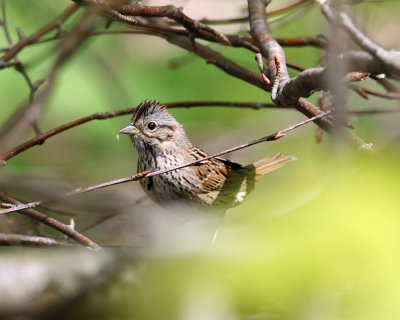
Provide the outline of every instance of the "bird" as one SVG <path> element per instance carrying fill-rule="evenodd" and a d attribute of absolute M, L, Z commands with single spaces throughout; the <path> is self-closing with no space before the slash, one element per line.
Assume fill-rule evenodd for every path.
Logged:
<path fill-rule="evenodd" d="M 286 156 L 281 153 L 277 153 L 246 166 L 220 157 L 211 158 L 200 163 L 139 180 L 141 187 L 154 202 L 162 207 L 167 207 L 171 205 L 198 208 L 204 211 L 216 210 L 223 211 L 236 206 L 244 201 L 245 197 L 253 190 L 258 179 L 265 174 L 279 168 L 297 158 L 290 156 Z M 144 100 L 134 109 L 130 123 L 119 131 L 120 134 L 126 134 L 130 136 L 133 144 L 138 152 L 138 159 L 137 168 L 138 172 L 162 170 L 181 165 L 207 157 L 207 153 L 190 142 L 182 125 L 175 119 L 166 106 L 155 100 Z"/>

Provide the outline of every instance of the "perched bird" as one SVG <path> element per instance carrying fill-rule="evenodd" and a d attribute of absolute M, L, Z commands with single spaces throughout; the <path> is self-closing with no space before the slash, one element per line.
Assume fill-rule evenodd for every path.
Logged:
<path fill-rule="evenodd" d="M 247 195 L 254 189 L 255 183 L 259 177 L 284 165 L 294 160 L 294 157 L 277 153 L 268 157 L 246 166 L 221 158 L 212 158 L 200 164 L 183 168 L 140 180 L 140 185 L 152 200 L 163 207 L 170 204 L 196 207 L 223 210 L 230 208 L 242 202 Z M 119 131 L 119 133 L 130 135 L 133 143 L 139 154 L 138 165 L 138 172 L 160 170 L 169 168 L 206 157 L 208 154 L 191 143 L 187 137 L 182 125 L 175 119 L 165 106 L 154 100 L 145 100 L 136 107 L 133 113 L 130 124 Z"/>

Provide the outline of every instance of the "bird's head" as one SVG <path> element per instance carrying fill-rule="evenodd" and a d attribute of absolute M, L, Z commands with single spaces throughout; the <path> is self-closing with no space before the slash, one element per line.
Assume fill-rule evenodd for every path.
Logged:
<path fill-rule="evenodd" d="M 139 152 L 150 148 L 155 151 L 162 149 L 169 149 L 174 146 L 179 146 L 181 147 L 189 143 L 183 128 L 166 108 L 167 107 L 154 100 L 145 100 L 136 107 L 133 113 L 130 124 L 119 131 L 119 133 L 130 135 L 134 145 Z"/>

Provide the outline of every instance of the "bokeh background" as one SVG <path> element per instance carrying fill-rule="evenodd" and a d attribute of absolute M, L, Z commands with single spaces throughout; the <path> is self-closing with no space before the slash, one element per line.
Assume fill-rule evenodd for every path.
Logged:
<path fill-rule="evenodd" d="M 87 230 L 86 234 L 102 245 L 125 248 L 123 253 L 108 249 L 126 263 L 110 277 L 106 277 L 74 302 L 65 315 L 71 318 L 132 319 L 399 319 L 400 281 L 398 275 L 400 269 L 399 126 L 399 112 L 350 117 L 356 133 L 365 141 L 373 143 L 375 152 L 371 155 L 360 154 L 325 134 L 321 143 L 316 144 L 316 126 L 312 124 L 296 129 L 280 140 L 257 145 L 229 155 L 229 159 L 247 164 L 278 151 L 296 156 L 297 161 L 264 177 L 243 204 L 227 212 L 214 246 L 197 232 L 181 232 L 170 225 L 165 213 L 147 200 L 134 204 L 145 195 L 135 181 L 94 192 L 70 204 L 69 210 L 77 214 L 77 230 L 116 209 L 119 215 Z M 116 110 L 135 106 L 144 99 L 156 99 L 162 102 L 197 101 L 217 101 L 270 102 L 270 97 L 266 92 L 231 77 L 202 60 L 156 37 L 137 35 L 103 35 L 89 38 L 61 70 L 56 85 L 39 120 L 39 126 L 44 131 L 95 112 Z M 51 188 L 55 180 L 62 180 L 74 189 L 135 174 L 137 154 L 127 137 L 116 138 L 117 131 L 129 122 L 129 115 L 102 121 L 93 121 L 60 134 L 8 161 L 1 172 L 16 179 L 32 179 L 34 187 L 38 177 L 49 177 L 48 186 L 36 183 L 36 189 Z M 261 110 L 209 107 L 170 110 L 183 125 L 192 142 L 211 154 L 273 133 L 305 118 L 294 110 Z M 366 1 L 350 8 L 366 33 L 386 48 L 400 49 L 398 37 L 400 3 L 396 1 Z M 5 0 L 8 23 L 14 40 L 18 40 L 14 29 L 19 26 L 27 36 L 50 20 L 70 4 L 67 0 L 47 1 Z M 289 15 L 271 19 L 272 33 L 277 37 L 311 36 L 329 31 L 329 27 L 316 4 L 311 3 Z M 195 19 L 235 17 L 246 13 L 246 2 L 236 0 L 146 1 L 150 5 L 172 4 L 183 7 L 186 14 Z M 20 74 L 9 68 L 0 71 L 0 122 L 4 120 L 28 98 L 28 88 Z M 43 78 L 54 60 L 58 41 L 28 46 L 19 55 L 33 81 Z M 287 60 L 312 68 L 324 54 L 319 48 L 285 48 Z M 371 97 L 368 101 L 350 92 L 349 105 L 352 110 L 399 108 L 399 102 Z M 216 44 L 211 46 L 245 67 L 257 71 L 253 53 L 237 48 L 224 48 Z M 32 261 L 46 257 L 50 252 L 7 249 L 3 255 L 28 254 Z M 229 33 L 244 32 L 249 28 L 245 23 L 218 29 Z M 273 0 L 270 8 L 278 8 L 290 2 Z M 33 130 L 28 127 L 20 143 L 33 136 Z M 362 85 L 379 90 L 373 80 L 366 80 Z M 79 13 L 66 23 L 67 28 L 78 20 Z M 25 192 L 26 200 L 35 200 L 36 195 Z M 126 27 L 114 23 L 110 29 L 120 30 Z M 0 35 L 1 47 L 6 46 L 5 38 Z M 58 220 L 68 221 L 68 217 L 57 215 Z M 318 94 L 309 99 L 315 102 Z"/>

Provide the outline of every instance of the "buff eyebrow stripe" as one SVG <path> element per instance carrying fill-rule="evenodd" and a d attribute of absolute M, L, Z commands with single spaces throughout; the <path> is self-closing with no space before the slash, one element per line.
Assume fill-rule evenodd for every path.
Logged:
<path fill-rule="evenodd" d="M 175 130 L 175 126 L 168 125 L 164 124 L 158 126 L 161 128 L 168 128 L 170 130 Z"/>

